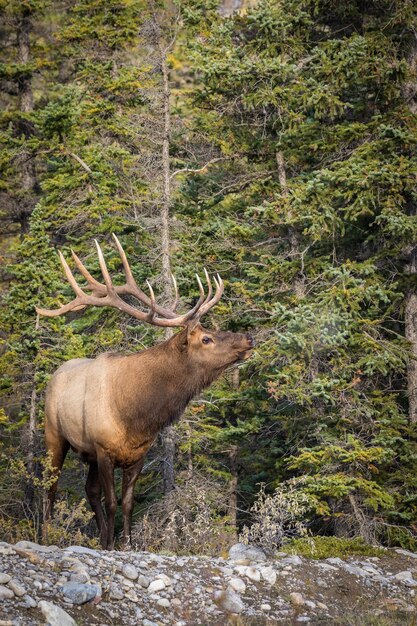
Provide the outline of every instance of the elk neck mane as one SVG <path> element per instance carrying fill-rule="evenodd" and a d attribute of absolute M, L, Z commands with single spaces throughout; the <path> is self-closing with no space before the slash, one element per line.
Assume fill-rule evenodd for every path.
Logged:
<path fill-rule="evenodd" d="M 157 434 L 161 429 L 177 420 L 181 415 L 192 398 L 217 378 L 225 368 L 209 369 L 193 364 L 187 352 L 187 329 L 184 329 L 171 338 L 151 348 L 126 356 L 111 354 L 105 356 L 116 366 L 111 368 L 113 390 L 116 394 L 116 406 L 131 430 L 143 430 Z"/>

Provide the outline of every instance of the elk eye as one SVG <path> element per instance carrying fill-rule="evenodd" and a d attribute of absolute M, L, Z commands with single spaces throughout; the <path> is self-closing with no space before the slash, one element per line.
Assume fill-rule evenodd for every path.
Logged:
<path fill-rule="evenodd" d="M 213 341 L 210 337 L 206 336 L 205 335 L 202 339 L 203 344 L 208 344 Z"/>

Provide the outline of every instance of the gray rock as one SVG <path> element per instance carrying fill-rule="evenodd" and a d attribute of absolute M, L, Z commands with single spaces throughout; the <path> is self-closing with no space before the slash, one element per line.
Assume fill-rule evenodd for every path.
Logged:
<path fill-rule="evenodd" d="M 36 543 L 29 541 L 22 540 L 16 543 L 15 547 L 19 549 L 28 550 L 39 552 L 55 552 L 60 550 L 57 546 L 53 545 L 47 546 L 40 545 Z"/>
<path fill-rule="evenodd" d="M 14 593 L 17 597 L 21 597 L 26 594 L 26 591 L 24 587 L 17 581 L 12 579 L 8 584 L 8 586 Z"/>
<path fill-rule="evenodd" d="M 153 581 L 152 581 L 149 586 L 147 590 L 150 593 L 154 593 L 160 591 L 165 588 L 165 584 L 163 580 L 157 579 Z"/>
<path fill-rule="evenodd" d="M 280 560 L 280 565 L 289 566 L 298 566 L 303 564 L 303 560 L 300 556 L 296 555 L 290 555 Z"/>
<path fill-rule="evenodd" d="M 150 583 L 150 579 L 147 577 L 143 575 L 140 575 L 138 579 L 138 584 L 142 587 L 144 588 L 148 588 Z"/>
<path fill-rule="evenodd" d="M 112 584 L 110 587 L 109 596 L 110 599 L 115 600 L 121 600 L 124 598 L 124 594 L 122 590 L 118 587 L 116 585 Z"/>
<path fill-rule="evenodd" d="M 85 584 L 74 582 L 69 582 L 64 584 L 61 588 L 61 590 L 65 597 L 69 600 L 74 604 L 79 605 L 83 604 L 95 598 L 98 593 L 99 589 L 96 585 Z"/>
<path fill-rule="evenodd" d="M 139 574 L 138 571 L 135 566 L 132 565 L 128 563 L 123 566 L 122 571 L 123 576 L 128 579 L 133 581 L 138 579 Z"/>
<path fill-rule="evenodd" d="M 246 585 L 244 581 L 240 578 L 236 577 L 232 577 L 229 581 L 229 586 L 235 591 L 239 593 L 244 593 L 246 589 Z"/>
<path fill-rule="evenodd" d="M 25 608 L 34 608 L 38 605 L 37 604 L 36 600 L 32 597 L 28 595 L 24 595 L 23 599 L 25 603 Z"/>
<path fill-rule="evenodd" d="M 257 568 L 253 567 L 246 567 L 245 574 L 249 579 L 255 582 L 259 582 L 261 578 L 261 576 L 260 572 Z"/>
<path fill-rule="evenodd" d="M 0 602 L 4 600 L 12 599 L 14 598 L 14 594 L 12 590 L 2 585 L 0 585 Z"/>
<path fill-rule="evenodd" d="M 292 603 L 293 604 L 297 606 L 301 606 L 305 604 L 305 601 L 301 593 L 297 592 L 291 592 L 290 595 L 290 599 Z"/>
<path fill-rule="evenodd" d="M 158 624 L 145 618 L 142 623 L 143 626 L 158 626 Z"/>
<path fill-rule="evenodd" d="M 398 581 L 403 582 L 406 586 L 410 587 L 414 587 L 417 586 L 417 581 L 415 580 L 414 580 L 412 572 L 408 570 L 404 571 L 402 571 L 393 576 L 392 578 Z"/>
<path fill-rule="evenodd" d="M 6 584 L 11 580 L 11 576 L 9 574 L 5 573 L 0 573 L 0 584 Z"/>
<path fill-rule="evenodd" d="M 245 609 L 244 604 L 242 600 L 238 594 L 231 589 L 229 588 L 225 590 L 218 590 L 214 592 L 214 600 L 217 605 L 223 610 L 230 613 L 235 613 L 239 614 Z"/>
<path fill-rule="evenodd" d="M 163 574 L 158 574 L 156 577 L 156 579 L 161 580 L 163 581 L 166 587 L 170 586 L 172 585 L 172 581 L 167 575 Z M 196 589 L 195 590 L 196 592 Z"/>
<path fill-rule="evenodd" d="M 88 555 L 98 557 L 102 556 L 99 554 L 101 553 L 96 550 L 87 547 L 74 545 L 76 546 L 70 546 L 66 548 L 65 547 L 65 552 L 69 552 Z"/>
<path fill-rule="evenodd" d="M 171 604 L 170 600 L 169 600 L 165 598 L 161 598 L 157 601 L 157 605 L 162 607 L 165 608 L 169 608 Z"/>
<path fill-rule="evenodd" d="M 38 606 L 46 619 L 46 626 L 77 626 L 75 621 L 68 613 L 58 606 L 50 602 L 43 600 L 39 602 Z"/>
<path fill-rule="evenodd" d="M 399 554 L 412 558 L 417 559 L 417 553 L 412 552 L 404 549 L 398 548 L 394 550 Z"/>
<path fill-rule="evenodd" d="M 269 585 L 274 585 L 276 581 L 277 575 L 273 568 L 271 567 L 264 567 L 260 569 L 262 577 Z"/>
<path fill-rule="evenodd" d="M 267 557 L 265 553 L 262 549 L 255 546 L 252 546 L 241 543 L 237 543 L 232 546 L 229 551 L 229 559 L 234 562 L 240 564 L 247 564 L 255 562 L 263 562 L 267 560 Z"/>

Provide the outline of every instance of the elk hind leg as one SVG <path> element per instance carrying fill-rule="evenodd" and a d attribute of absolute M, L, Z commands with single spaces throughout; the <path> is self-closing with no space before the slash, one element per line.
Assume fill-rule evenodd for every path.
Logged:
<path fill-rule="evenodd" d="M 49 437 L 46 442 L 48 451 L 51 455 L 51 465 L 56 476 L 56 479 L 51 486 L 48 491 L 44 515 L 44 522 L 42 536 L 43 534 L 43 540 L 46 540 L 47 528 L 47 523 L 51 520 L 58 484 L 58 478 L 70 446 L 67 440 L 62 437 L 55 437 L 52 441 Z"/>
<path fill-rule="evenodd" d="M 102 544 L 103 549 L 112 550 L 114 549 L 114 540 L 115 518 L 117 506 L 117 501 L 114 482 L 114 463 L 105 451 L 98 445 L 96 449 L 97 455 L 97 460 L 100 482 L 104 495 L 107 520 L 107 535 Z"/>
<path fill-rule="evenodd" d="M 102 507 L 101 502 L 102 489 L 99 477 L 99 472 L 97 462 L 91 462 L 89 465 L 89 469 L 85 487 L 87 496 L 95 517 L 100 536 L 100 540 L 103 546 L 107 541 L 107 526 Z"/>

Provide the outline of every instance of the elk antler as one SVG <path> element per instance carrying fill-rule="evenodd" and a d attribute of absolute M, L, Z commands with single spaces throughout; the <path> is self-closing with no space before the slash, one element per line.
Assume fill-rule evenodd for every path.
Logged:
<path fill-rule="evenodd" d="M 138 286 L 134 279 L 124 251 L 117 237 L 113 234 L 114 239 L 123 264 L 126 279 L 126 283 L 121 286 L 114 286 L 107 268 L 102 251 L 97 241 L 95 240 L 100 266 L 104 281 L 104 285 L 99 282 L 90 274 L 73 250 L 72 255 L 77 267 L 87 282 L 87 289 L 91 290 L 91 295 L 84 292 L 78 284 L 62 253 L 58 252 L 61 263 L 68 281 L 76 295 L 75 299 L 59 308 L 50 310 L 35 307 L 38 314 L 50 317 L 58 316 L 68 312 L 80 310 L 89 305 L 96 306 L 108 306 L 116 308 L 140 320 L 157 326 L 166 327 L 185 326 L 188 322 L 198 320 L 221 299 L 224 289 L 224 284 L 219 275 L 213 278 L 216 290 L 212 298 L 212 286 L 210 278 L 206 269 L 204 271 L 208 286 L 208 293 L 206 297 L 200 277 L 196 275 L 200 293 L 199 298 L 195 306 L 186 313 L 178 316 L 175 312 L 179 301 L 178 289 L 175 277 L 171 274 L 175 293 L 175 300 L 171 310 L 157 304 L 152 286 L 147 280 L 150 296 L 146 295 Z M 133 296 L 148 308 L 147 312 L 138 309 L 124 301 L 120 296 L 124 295 Z"/>

